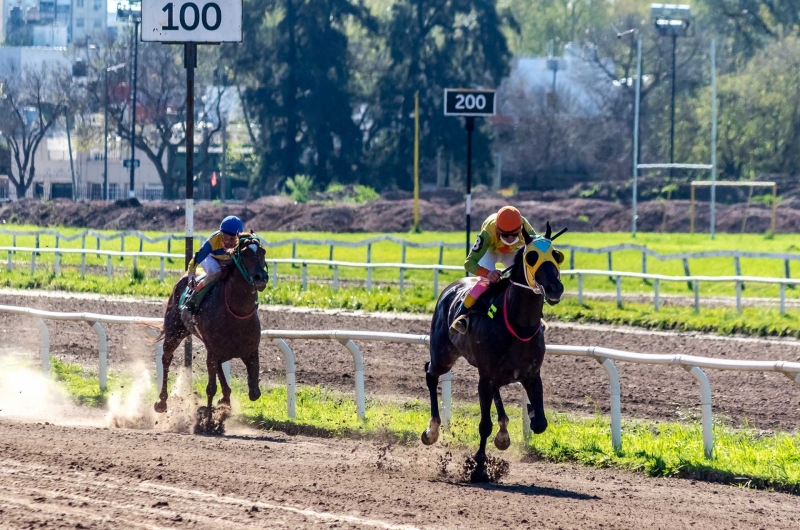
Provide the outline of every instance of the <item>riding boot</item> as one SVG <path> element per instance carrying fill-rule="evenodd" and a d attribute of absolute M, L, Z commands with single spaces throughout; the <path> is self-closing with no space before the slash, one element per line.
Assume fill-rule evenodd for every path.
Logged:
<path fill-rule="evenodd" d="M 195 314 L 197 310 L 195 299 L 197 295 L 202 289 L 204 285 L 202 281 L 197 283 L 194 289 L 190 288 L 186 296 L 184 303 L 184 307 L 189 310 L 190 314 Z"/>
<path fill-rule="evenodd" d="M 463 335 L 467 333 L 469 325 L 469 320 L 468 313 L 470 308 L 462 301 L 456 314 L 456 316 L 450 328 Z"/>

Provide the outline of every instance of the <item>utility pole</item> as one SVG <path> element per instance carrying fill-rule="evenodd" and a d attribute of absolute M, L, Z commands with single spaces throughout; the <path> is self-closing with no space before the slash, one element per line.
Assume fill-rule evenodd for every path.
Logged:
<path fill-rule="evenodd" d="M 133 95 L 131 113 L 131 145 L 130 168 L 130 176 L 129 199 L 135 198 L 135 146 L 136 124 L 137 90 L 137 81 L 138 77 L 137 73 L 138 63 L 138 40 L 140 18 L 134 18 L 134 56 L 132 76 L 133 80 Z"/>

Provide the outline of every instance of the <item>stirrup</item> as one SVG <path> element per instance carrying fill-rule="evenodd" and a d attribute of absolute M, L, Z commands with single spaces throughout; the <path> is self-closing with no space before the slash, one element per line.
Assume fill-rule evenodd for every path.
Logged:
<path fill-rule="evenodd" d="M 469 320 L 468 315 L 459 315 L 453 322 L 450 327 L 457 332 L 462 335 L 466 334 L 468 330 Z"/>

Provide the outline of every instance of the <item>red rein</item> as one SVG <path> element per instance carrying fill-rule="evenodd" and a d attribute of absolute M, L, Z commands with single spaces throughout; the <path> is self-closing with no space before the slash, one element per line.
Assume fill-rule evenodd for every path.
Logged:
<path fill-rule="evenodd" d="M 523 342 L 529 342 L 540 333 L 542 328 L 541 324 L 531 337 L 525 338 L 520 337 L 514 330 L 511 326 L 508 319 L 507 304 L 507 299 L 510 287 L 505 291 L 504 297 L 503 310 L 503 315 L 505 324 L 508 331 L 517 339 Z"/>

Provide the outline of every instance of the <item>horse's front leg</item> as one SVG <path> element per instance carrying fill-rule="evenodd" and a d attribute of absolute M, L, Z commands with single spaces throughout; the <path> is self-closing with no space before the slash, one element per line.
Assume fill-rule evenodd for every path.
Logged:
<path fill-rule="evenodd" d="M 497 389 L 494 394 L 494 401 L 498 416 L 499 430 L 494 439 L 494 443 L 497 448 L 502 451 L 506 450 L 510 445 L 510 437 L 507 428 L 509 420 L 504 408 L 500 393 L 500 389 Z"/>
<path fill-rule="evenodd" d="M 543 387 L 540 373 L 537 372 L 534 376 L 522 382 L 530 402 L 527 408 L 530 421 L 531 430 L 536 434 L 544 433 L 548 426 L 548 422 L 545 415 L 543 399 Z"/>
<path fill-rule="evenodd" d="M 229 382 L 226 377 L 222 366 L 223 362 L 219 359 L 217 362 L 217 374 L 220 384 L 222 391 L 222 397 L 218 403 L 218 406 L 222 407 L 223 406 L 231 407 L 231 403 L 230 398 L 231 394 L 231 390 Z"/>
<path fill-rule="evenodd" d="M 251 401 L 256 401 L 260 398 L 261 394 L 259 387 L 259 354 L 257 349 L 246 357 L 242 358 L 247 371 L 248 387 L 248 396 Z"/>
<path fill-rule="evenodd" d="M 493 425 L 491 418 L 491 406 L 496 390 L 491 380 L 482 375 L 479 380 L 478 389 L 481 417 L 479 425 L 480 443 L 479 449 L 475 456 L 475 459 L 479 466 L 484 465 L 486 458 L 486 442 L 492 431 Z"/>

